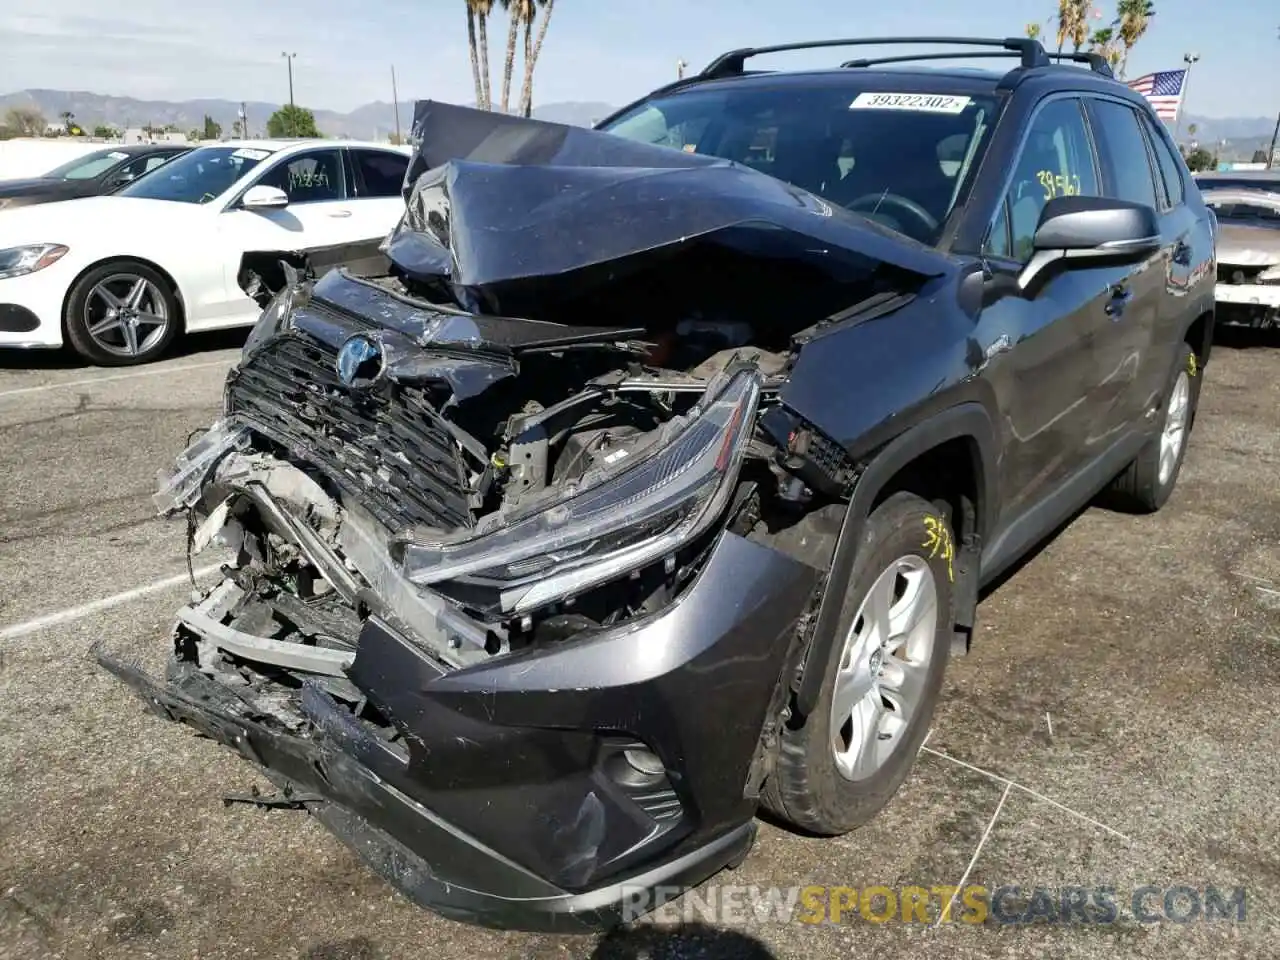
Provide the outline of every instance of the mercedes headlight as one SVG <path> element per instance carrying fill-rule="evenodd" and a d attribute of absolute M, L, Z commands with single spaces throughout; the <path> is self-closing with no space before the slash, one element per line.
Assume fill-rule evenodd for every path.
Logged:
<path fill-rule="evenodd" d="M 0 280 L 34 273 L 55 263 L 68 252 L 68 247 L 58 244 L 42 243 L 0 249 Z"/>
<path fill-rule="evenodd" d="M 505 615 L 521 614 L 593 588 L 666 557 L 704 533 L 726 509 L 753 425 L 761 387 L 760 373 L 753 368 L 725 373 L 658 448 L 629 465 L 625 460 L 601 471 L 551 504 L 464 541 L 405 542 L 402 557 L 405 576 L 419 585 L 435 585 L 448 595 L 454 585 L 473 596 L 477 590 L 496 597 L 495 607 Z"/>

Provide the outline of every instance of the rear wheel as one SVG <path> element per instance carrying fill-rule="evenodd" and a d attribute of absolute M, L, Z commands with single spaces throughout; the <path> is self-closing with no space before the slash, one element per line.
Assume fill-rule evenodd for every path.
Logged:
<path fill-rule="evenodd" d="M 769 810 L 798 827 L 819 834 L 842 834 L 868 821 L 887 803 L 909 773 L 932 718 L 950 649 L 954 546 L 950 525 L 932 504 L 910 493 L 897 493 L 886 500 L 867 520 L 845 596 L 838 636 L 826 664 L 810 666 L 825 669 L 820 697 L 812 714 L 797 728 L 784 727 L 775 769 L 764 786 L 762 799 Z"/>
<path fill-rule="evenodd" d="M 116 261 L 92 268 L 77 281 L 68 298 L 65 319 L 68 338 L 75 351 L 92 363 L 108 366 L 140 364 L 154 360 L 164 352 L 178 332 L 179 310 L 177 299 L 168 280 L 152 267 L 136 261 Z"/>
<path fill-rule="evenodd" d="M 1113 482 L 1103 498 L 1106 505 L 1129 512 L 1148 513 L 1161 509 L 1170 496 L 1179 476 L 1198 404 L 1201 376 L 1196 356 L 1188 344 L 1182 343 L 1180 347 L 1164 393 L 1164 404 L 1161 412 L 1159 432 L 1151 438 L 1141 452 Z"/>

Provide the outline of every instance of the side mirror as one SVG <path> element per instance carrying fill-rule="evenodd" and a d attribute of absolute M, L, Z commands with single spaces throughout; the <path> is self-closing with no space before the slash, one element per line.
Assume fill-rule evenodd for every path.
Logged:
<path fill-rule="evenodd" d="M 287 206 L 289 202 L 287 194 L 278 188 L 264 185 L 257 185 L 248 189 L 241 199 L 240 206 L 249 210 L 281 209 Z"/>
<path fill-rule="evenodd" d="M 1042 212 L 1033 240 L 1033 253 L 1018 279 L 1018 286 L 1025 294 L 1049 267 L 1091 266 L 1106 262 L 1131 263 L 1144 259 L 1159 250 L 1161 245 L 1159 222 L 1156 211 L 1149 205 L 1101 197 L 1068 196 L 1051 199 Z"/>

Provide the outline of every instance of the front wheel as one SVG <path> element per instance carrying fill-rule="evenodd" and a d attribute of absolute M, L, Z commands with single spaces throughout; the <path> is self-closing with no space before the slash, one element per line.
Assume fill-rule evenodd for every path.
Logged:
<path fill-rule="evenodd" d="M 93 267 L 77 281 L 67 300 L 65 323 L 69 342 L 77 353 L 92 363 L 105 366 L 118 366 L 146 363 L 159 357 L 177 335 L 179 323 L 179 308 L 177 299 L 168 280 L 152 267 L 137 261 L 117 261 Z"/>
<path fill-rule="evenodd" d="M 773 813 L 805 831 L 829 835 L 845 833 L 867 822 L 887 803 L 908 775 L 932 719 L 950 649 L 955 544 L 950 524 L 931 503 L 909 493 L 897 493 L 874 510 L 866 522 L 845 596 L 838 636 L 826 664 L 809 664 L 809 668 L 826 670 L 816 708 L 800 727 L 783 727 L 776 765 L 762 792 L 762 800 Z"/>

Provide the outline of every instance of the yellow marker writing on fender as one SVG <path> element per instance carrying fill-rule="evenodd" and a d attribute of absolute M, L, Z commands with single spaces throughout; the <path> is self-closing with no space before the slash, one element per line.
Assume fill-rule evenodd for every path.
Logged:
<path fill-rule="evenodd" d="M 954 556 L 954 543 L 949 528 L 941 518 L 934 516 L 925 516 L 924 521 L 926 533 L 926 540 L 921 546 L 929 551 L 929 560 L 940 556 L 947 564 L 948 577 L 949 581 L 954 582 L 953 560 Z"/>

